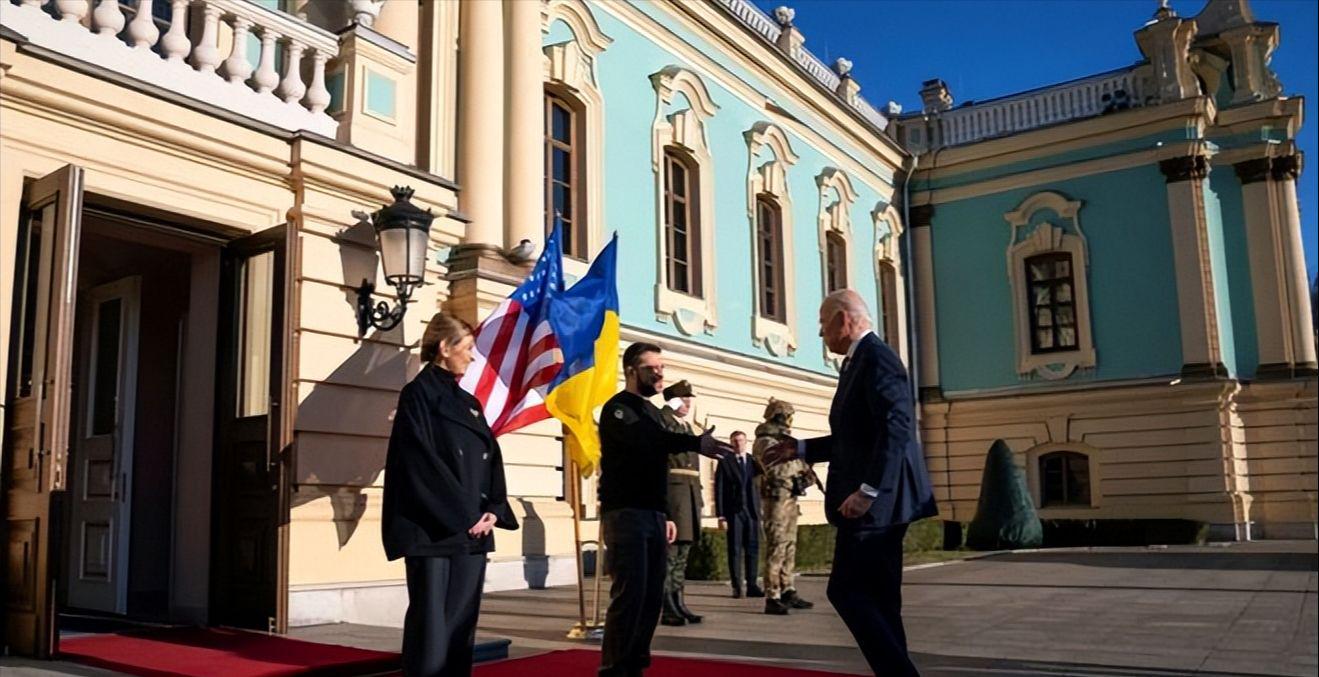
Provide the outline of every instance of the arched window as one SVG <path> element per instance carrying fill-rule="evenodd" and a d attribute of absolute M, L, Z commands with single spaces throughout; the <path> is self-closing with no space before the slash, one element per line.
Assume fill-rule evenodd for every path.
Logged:
<path fill-rule="evenodd" d="M 782 214 L 779 206 L 772 196 L 762 195 L 756 197 L 757 252 L 757 264 L 759 268 L 759 282 L 760 312 L 763 317 L 779 322 L 786 322 L 786 302 L 784 295 Z"/>
<path fill-rule="evenodd" d="M 846 241 L 842 234 L 836 231 L 831 231 L 826 234 L 826 293 L 830 293 L 847 287 L 847 260 Z"/>
<path fill-rule="evenodd" d="M 878 264 L 880 289 L 882 295 L 879 313 L 879 326 L 883 329 L 885 342 L 894 347 L 900 346 L 899 313 L 896 270 L 893 264 L 887 261 L 883 261 Z"/>
<path fill-rule="evenodd" d="M 1039 474 L 1041 507 L 1064 507 L 1068 506 L 1091 507 L 1091 476 L 1088 455 L 1070 451 L 1056 451 L 1039 456 Z"/>
<path fill-rule="evenodd" d="M 671 290 L 698 297 L 702 296 L 700 211 L 698 168 L 691 158 L 675 148 L 666 148 L 664 153 L 665 191 L 664 195 L 667 281 Z"/>
<path fill-rule="evenodd" d="M 1072 256 L 1067 252 L 1050 252 L 1029 257 L 1025 261 L 1027 285 L 1026 291 L 1031 333 L 1031 354 L 1040 354 L 1077 350 L 1077 320 L 1075 304 Z"/>
<path fill-rule="evenodd" d="M 556 213 L 563 220 L 562 247 L 565 255 L 580 259 L 587 259 L 585 228 L 585 212 L 582 199 L 584 183 L 582 117 L 577 107 L 567 99 L 547 90 L 545 97 L 545 217 L 547 233 L 552 230 Z"/>

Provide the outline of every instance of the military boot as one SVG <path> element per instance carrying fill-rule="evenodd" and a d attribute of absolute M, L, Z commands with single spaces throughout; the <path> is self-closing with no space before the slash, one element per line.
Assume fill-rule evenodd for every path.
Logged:
<path fill-rule="evenodd" d="M 689 624 L 697 624 L 702 622 L 703 617 L 692 612 L 685 603 L 685 589 L 679 588 L 673 595 L 675 599 L 677 609 Z"/>
<path fill-rule="evenodd" d="M 789 606 L 778 598 L 766 598 L 764 614 L 773 615 L 789 615 Z"/>
<path fill-rule="evenodd" d="M 660 620 L 662 625 L 669 626 L 683 626 L 687 624 L 687 620 L 676 605 L 676 593 L 666 593 L 663 598 L 662 615 Z"/>
<path fill-rule="evenodd" d="M 812 609 L 814 604 L 801 598 L 797 593 L 795 589 L 788 589 L 782 595 L 782 600 L 785 604 L 794 609 Z"/>
<path fill-rule="evenodd" d="M 760 598 L 765 596 L 764 591 L 753 582 L 747 585 L 746 592 L 746 597 L 751 598 Z"/>

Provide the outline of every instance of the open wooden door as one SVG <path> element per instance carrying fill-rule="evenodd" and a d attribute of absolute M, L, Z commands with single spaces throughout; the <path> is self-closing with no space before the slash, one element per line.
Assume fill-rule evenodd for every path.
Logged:
<path fill-rule="evenodd" d="M 15 300 L 11 344 L 2 471 L 5 503 L 5 615 L 4 640 L 7 653 L 46 658 L 57 650 L 54 580 L 60 556 L 60 507 L 64 493 L 71 403 L 71 368 L 83 182 L 83 169 L 69 165 L 29 185 L 17 242 Z"/>
<path fill-rule="evenodd" d="M 286 551 L 289 475 L 286 450 L 290 436 L 285 414 L 284 394 L 287 389 L 284 360 L 289 336 L 284 323 L 288 292 L 287 227 L 278 226 L 227 245 L 222 263 L 219 372 L 217 376 L 217 436 L 213 469 L 211 624 L 275 631 L 284 631 L 286 596 L 284 557 Z"/>

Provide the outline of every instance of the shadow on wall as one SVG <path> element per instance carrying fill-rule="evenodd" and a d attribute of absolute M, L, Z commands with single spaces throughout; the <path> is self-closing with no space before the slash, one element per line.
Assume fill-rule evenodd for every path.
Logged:
<path fill-rule="evenodd" d="M 522 505 L 524 514 L 520 526 L 524 567 L 524 578 L 530 589 L 544 589 L 549 575 L 549 560 L 546 549 L 545 525 L 534 504 L 523 498 L 509 497 Z"/>
<path fill-rule="evenodd" d="M 352 354 L 328 375 L 323 376 L 297 408 L 297 444 L 291 505 L 295 508 L 325 497 L 330 501 L 340 549 L 351 540 L 367 508 L 365 489 L 376 483 L 384 469 L 389 434 L 399 391 L 419 370 L 416 354 L 398 346 L 404 339 L 401 326 L 388 332 L 376 331 L 361 339 Z M 344 290 L 344 307 L 317 311 L 333 313 L 335 322 L 355 321 L 357 314 L 357 289 L 364 280 L 375 280 L 378 266 L 374 229 L 360 214 L 358 222 L 338 233 Z M 406 323 L 413 324 L 416 318 L 409 316 Z"/>

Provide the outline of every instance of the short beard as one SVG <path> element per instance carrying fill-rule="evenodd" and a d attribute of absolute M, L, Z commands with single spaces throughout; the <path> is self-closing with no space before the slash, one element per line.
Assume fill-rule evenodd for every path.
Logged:
<path fill-rule="evenodd" d="M 658 394 L 659 390 L 654 383 L 642 381 L 638 383 L 638 390 L 640 395 L 648 398 Z"/>

